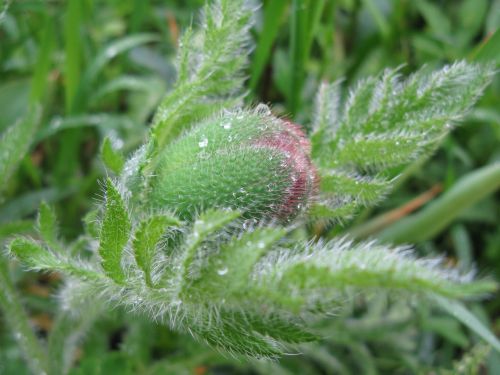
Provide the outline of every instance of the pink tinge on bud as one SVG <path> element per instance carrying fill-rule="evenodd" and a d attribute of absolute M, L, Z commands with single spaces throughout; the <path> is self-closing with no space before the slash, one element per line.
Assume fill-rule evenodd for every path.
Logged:
<path fill-rule="evenodd" d="M 284 166 L 289 172 L 290 183 L 287 188 L 281 203 L 278 207 L 276 214 L 277 218 L 291 218 L 307 206 L 316 195 L 318 190 L 319 178 L 317 171 L 310 158 L 311 149 L 311 145 L 309 140 L 299 125 L 287 120 L 282 120 L 282 128 L 275 132 L 267 135 L 263 138 L 256 140 L 256 144 L 278 150 L 284 155 Z"/>

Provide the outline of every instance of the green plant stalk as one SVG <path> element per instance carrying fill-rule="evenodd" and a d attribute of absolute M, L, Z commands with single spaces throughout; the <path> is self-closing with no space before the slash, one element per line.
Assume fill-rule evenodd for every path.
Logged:
<path fill-rule="evenodd" d="M 29 322 L 29 318 L 24 310 L 9 274 L 7 261 L 0 255 L 0 307 L 3 311 L 4 317 L 12 331 L 14 337 L 22 351 L 30 369 L 33 374 L 40 375 L 47 374 L 47 356 L 36 336 Z"/>
<path fill-rule="evenodd" d="M 500 186 L 500 163 L 494 163 L 494 164 L 484 167 L 469 174 L 461 179 L 447 192 L 441 197 L 420 212 L 410 216 L 402 220 L 383 231 L 378 238 L 385 242 L 399 243 L 406 242 L 420 242 L 431 238 L 437 234 L 443 229 L 466 208 L 472 205 L 497 190 Z"/>

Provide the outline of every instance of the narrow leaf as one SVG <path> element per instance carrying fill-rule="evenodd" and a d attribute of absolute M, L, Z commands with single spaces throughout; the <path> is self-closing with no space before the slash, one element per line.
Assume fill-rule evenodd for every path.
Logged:
<path fill-rule="evenodd" d="M 146 282 L 149 286 L 154 286 L 151 277 L 152 265 L 158 243 L 168 227 L 173 226 L 178 226 L 182 223 L 174 217 L 164 215 L 152 217 L 140 223 L 135 235 L 133 242 L 133 248 L 136 261 L 138 265 L 144 273 Z"/>
<path fill-rule="evenodd" d="M 255 265 L 262 255 L 266 253 L 268 249 L 280 239 L 286 235 L 286 230 L 279 228 L 259 228 L 252 231 L 246 232 L 242 235 L 234 239 L 220 248 L 219 253 L 211 258 L 209 269 L 205 271 L 199 281 L 202 284 L 208 284 L 213 291 L 224 296 L 230 295 L 233 292 L 243 291 L 249 282 L 249 276 Z"/>
<path fill-rule="evenodd" d="M 88 280 L 89 279 L 97 280 L 102 278 L 103 276 L 93 269 L 89 264 L 76 262 L 70 258 L 66 257 L 61 254 L 54 254 L 51 250 L 44 248 L 37 243 L 31 240 L 23 238 L 16 238 L 8 246 L 9 252 L 19 260 L 24 265 L 30 269 L 38 271 L 53 271 L 65 273 Z"/>
<path fill-rule="evenodd" d="M 460 302 L 438 296 L 434 296 L 434 300 L 441 308 L 460 321 L 494 348 L 498 352 L 500 352 L 500 342 L 496 336 L 473 314 Z"/>
<path fill-rule="evenodd" d="M 101 156 L 103 161 L 107 168 L 114 172 L 116 175 L 120 174 L 123 168 L 124 163 L 124 159 L 122 154 L 118 151 L 114 149 L 110 139 L 106 137 L 103 142 L 101 150 Z"/>
<path fill-rule="evenodd" d="M 38 229 L 42 237 L 47 243 L 47 244 L 53 248 L 58 248 L 58 233 L 57 220 L 56 215 L 52 207 L 50 207 L 47 203 L 43 202 L 42 203 L 39 210 L 38 219 Z"/>
<path fill-rule="evenodd" d="M 122 253 L 129 240 L 131 225 L 130 219 L 123 200 L 120 194 L 112 181 L 108 178 L 106 184 L 106 203 L 104 216 L 101 229 L 99 249 L 98 251 L 102 259 L 102 266 L 106 274 L 112 279 L 118 283 L 123 283 L 125 276 L 121 264 Z"/>
<path fill-rule="evenodd" d="M 402 219 L 382 232 L 377 238 L 387 242 L 399 243 L 404 242 L 419 242 L 433 237 L 441 231 L 458 216 L 461 212 L 500 188 L 500 163 L 494 163 L 494 164 L 481 168 L 463 177 L 451 188 L 444 194 L 420 212 Z"/>
<path fill-rule="evenodd" d="M 33 138 L 35 130 L 41 118 L 41 108 L 37 105 L 33 105 L 27 109 L 26 113 L 23 118 L 8 128 L 0 137 L 0 193 L 7 187 L 9 179 L 16 169 L 29 148 Z"/>

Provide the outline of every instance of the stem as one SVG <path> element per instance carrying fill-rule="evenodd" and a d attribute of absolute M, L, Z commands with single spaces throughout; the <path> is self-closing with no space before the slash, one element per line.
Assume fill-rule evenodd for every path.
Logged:
<path fill-rule="evenodd" d="M 42 375 L 47 374 L 46 368 L 47 360 L 46 355 L 30 324 L 29 319 L 21 303 L 9 273 L 7 261 L 0 254 L 0 308 L 4 311 L 4 316 L 8 326 L 11 327 L 14 336 L 26 359 L 27 363 L 33 374 Z"/>

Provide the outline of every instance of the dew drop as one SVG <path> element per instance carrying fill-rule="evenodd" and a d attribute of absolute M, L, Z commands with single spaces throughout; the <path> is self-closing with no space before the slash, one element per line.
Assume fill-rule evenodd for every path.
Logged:
<path fill-rule="evenodd" d="M 229 122 L 225 122 L 220 125 L 226 130 L 232 129 L 231 128 L 232 124 Z"/>
<path fill-rule="evenodd" d="M 266 104 L 260 103 L 260 105 L 259 103 L 255 109 L 255 111 L 257 114 L 264 115 L 269 115 L 271 114 L 271 110 L 270 109 Z"/>
<path fill-rule="evenodd" d="M 204 148 L 208 146 L 208 139 L 205 137 L 203 137 L 198 143 L 198 145 L 200 148 Z"/>
<path fill-rule="evenodd" d="M 265 247 L 265 243 L 261 241 L 259 241 L 257 246 L 258 246 L 259 249 L 263 249 Z"/>
<path fill-rule="evenodd" d="M 222 268 L 218 270 L 217 269 L 217 274 L 220 276 L 224 276 L 226 273 L 227 275 L 228 269 L 229 268 L 225 267 L 223 268 Z"/>

